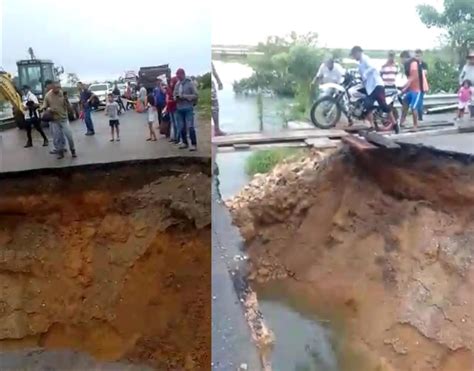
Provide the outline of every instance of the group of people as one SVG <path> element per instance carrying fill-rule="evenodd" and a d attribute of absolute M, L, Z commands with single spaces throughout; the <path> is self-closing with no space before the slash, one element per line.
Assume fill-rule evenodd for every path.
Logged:
<path fill-rule="evenodd" d="M 162 79 L 157 80 L 156 87 L 151 91 L 147 91 L 144 86 L 138 86 L 138 98 L 146 109 L 149 134 L 147 141 L 156 141 L 157 137 L 154 127 L 156 123 L 160 124 L 160 129 L 165 121 L 169 130 L 159 131 L 168 137 L 170 142 L 177 144 L 180 149 L 188 148 L 192 151 L 197 150 L 197 141 L 194 112 L 198 97 L 197 85 L 195 81 L 187 77 L 184 70 L 180 68 L 176 71 L 176 75 L 164 83 Z M 72 157 L 77 157 L 75 144 L 69 121 L 69 113 L 72 109 L 68 100 L 67 94 L 62 90 L 59 82 L 47 80 L 45 84 L 46 91 L 42 107 L 38 99 L 27 85 L 22 88 L 23 100 L 25 111 L 27 138 L 26 148 L 33 146 L 32 135 L 32 128 L 36 129 L 43 138 L 43 146 L 49 146 L 49 140 L 41 125 L 42 121 L 48 122 L 52 139 L 53 147 L 50 153 L 56 155 L 59 160 L 65 157 L 67 143 Z M 80 102 L 81 115 L 86 127 L 86 136 L 95 136 L 95 129 L 92 117 L 92 112 L 94 105 L 98 98 L 91 92 L 86 84 L 79 82 Z M 129 109 L 117 100 L 117 86 L 115 86 L 114 91 L 108 95 L 106 104 L 105 113 L 108 117 L 111 131 L 111 141 L 120 141 L 119 116 L 123 110 Z M 130 94 L 127 104 L 134 103 Z M 126 98 L 130 90 L 124 94 Z"/>
<path fill-rule="evenodd" d="M 179 68 L 174 76 L 165 82 L 160 78 L 157 79 L 155 88 L 149 91 L 142 85 L 137 85 L 137 104 L 146 109 L 142 111 L 147 113 L 147 120 L 149 136 L 146 141 L 157 141 L 157 137 L 154 124 L 159 123 L 160 132 L 166 136 L 170 142 L 176 144 L 181 149 L 197 150 L 197 138 L 195 124 L 195 108 L 198 98 L 198 89 L 196 81 L 186 76 L 184 69 Z M 108 105 L 113 104 L 110 99 Z M 130 91 L 125 93 L 130 95 Z"/>
<path fill-rule="evenodd" d="M 390 124 L 387 130 L 398 129 L 404 124 L 411 109 L 414 129 L 418 128 L 419 121 L 423 120 L 424 104 L 424 96 L 429 91 L 428 74 L 428 67 L 423 58 L 423 51 L 418 49 L 413 53 L 404 50 L 400 55 L 401 69 L 397 63 L 395 52 L 390 51 L 386 62 L 379 71 L 371 59 L 364 52 L 360 46 L 355 46 L 351 49 L 350 56 L 358 62 L 360 75 L 368 96 L 366 101 L 367 111 L 367 119 L 373 126 L 373 119 L 372 112 L 376 101 L 383 112 L 387 113 Z M 472 119 L 474 115 L 473 87 L 474 83 L 474 52 L 470 52 L 467 58 L 467 62 L 460 75 L 458 97 L 459 95 L 458 118 L 462 118 L 465 110 L 469 107 Z M 340 83 L 344 80 L 345 70 L 341 65 L 335 62 L 333 58 L 329 58 L 320 67 L 311 84 L 326 83 Z M 385 93 L 387 89 L 397 89 L 396 80 L 401 71 L 406 77 L 406 82 L 402 88 L 403 95 L 404 93 L 402 115 L 398 121 L 394 115 L 391 107 L 387 105 Z"/>

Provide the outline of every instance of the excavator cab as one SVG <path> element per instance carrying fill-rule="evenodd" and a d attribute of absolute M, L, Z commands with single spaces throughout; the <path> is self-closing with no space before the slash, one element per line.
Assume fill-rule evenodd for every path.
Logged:
<path fill-rule="evenodd" d="M 45 81 L 50 80 L 55 80 L 56 73 L 53 62 L 49 60 L 29 59 L 31 60 L 22 60 L 17 62 L 19 88 L 26 85 L 30 87 L 32 92 L 40 99 L 43 98 L 45 91 Z"/>

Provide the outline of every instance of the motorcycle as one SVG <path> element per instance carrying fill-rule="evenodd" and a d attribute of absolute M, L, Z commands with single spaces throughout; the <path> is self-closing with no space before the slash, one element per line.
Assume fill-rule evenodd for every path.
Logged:
<path fill-rule="evenodd" d="M 311 120 L 316 127 L 323 129 L 329 129 L 335 127 L 340 120 L 343 113 L 346 116 L 350 125 L 353 124 L 354 119 L 361 120 L 365 119 L 368 112 L 365 102 L 367 98 L 367 93 L 363 85 L 362 81 L 355 72 L 349 72 L 345 75 L 344 80 L 341 84 L 331 83 L 322 84 L 320 87 L 320 98 L 315 101 L 311 109 Z M 375 129 L 377 130 L 386 129 L 391 125 L 388 114 L 382 111 L 377 102 L 373 103 L 375 108 L 373 112 Z M 396 101 L 402 102 L 402 92 L 397 88 L 392 89 L 386 89 L 386 102 L 391 108 L 396 120 L 398 120 L 398 111 L 394 106 Z"/>

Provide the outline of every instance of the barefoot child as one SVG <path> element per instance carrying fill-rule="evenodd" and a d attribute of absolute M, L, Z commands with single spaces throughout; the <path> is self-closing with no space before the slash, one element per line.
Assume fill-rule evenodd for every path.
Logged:
<path fill-rule="evenodd" d="M 153 126 L 155 122 L 157 122 L 158 118 L 157 109 L 155 106 L 155 102 L 153 94 L 149 94 L 147 98 L 148 122 L 149 133 L 150 137 L 146 140 L 149 141 L 156 141 L 157 139 L 155 131 Z"/>
<path fill-rule="evenodd" d="M 119 110 L 119 106 L 117 102 L 114 101 L 114 98 L 112 94 L 108 94 L 108 101 L 106 105 L 105 112 L 105 113 L 109 118 L 109 124 L 111 128 L 111 141 L 112 143 L 115 139 L 115 131 L 116 133 L 116 141 L 120 141 L 119 123 L 118 114 Z"/>
<path fill-rule="evenodd" d="M 464 116 L 465 111 L 468 107 L 471 101 L 472 95 L 471 83 L 470 80 L 465 80 L 462 85 L 458 92 L 458 97 L 459 101 L 458 106 L 458 112 L 457 119 L 459 120 L 463 118 Z"/>

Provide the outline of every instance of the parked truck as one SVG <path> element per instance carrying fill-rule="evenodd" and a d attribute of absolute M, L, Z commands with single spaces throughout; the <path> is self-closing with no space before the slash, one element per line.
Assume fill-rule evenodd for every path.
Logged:
<path fill-rule="evenodd" d="M 161 77 L 165 79 L 171 79 L 171 70 L 168 63 L 163 65 L 154 66 L 146 67 L 140 67 L 138 75 L 138 83 L 143 86 L 149 91 L 153 90 L 156 84 L 157 79 Z"/>

